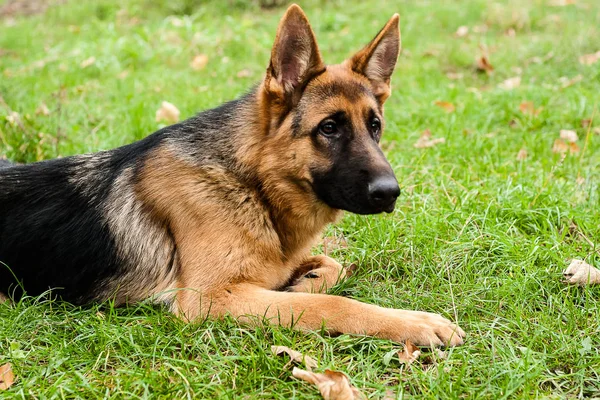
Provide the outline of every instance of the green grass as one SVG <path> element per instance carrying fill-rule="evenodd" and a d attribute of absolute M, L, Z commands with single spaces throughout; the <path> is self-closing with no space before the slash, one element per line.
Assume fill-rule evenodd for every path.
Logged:
<path fill-rule="evenodd" d="M 563 286 L 560 272 L 574 256 L 600 265 L 600 254 L 594 246 L 600 239 L 600 137 L 582 127 L 581 120 L 595 117 L 594 126 L 600 126 L 600 62 L 589 66 L 579 64 L 578 56 L 600 50 L 600 8 L 595 0 L 578 0 L 575 5 L 553 7 L 546 1 L 429 1 L 365 2 L 308 0 L 302 4 L 312 22 L 327 62 L 339 62 L 366 43 L 395 11 L 401 14 L 404 51 L 393 79 L 394 93 L 386 106 L 387 128 L 383 144 L 404 191 L 394 214 L 368 217 L 349 215 L 328 233 L 346 236 L 350 247 L 338 249 L 333 255 L 343 262 L 361 265 L 356 275 L 332 291 L 378 305 L 438 312 L 459 322 L 469 335 L 464 346 L 453 350 L 436 367 L 417 363 L 406 369 L 396 359 L 384 363 L 384 356 L 400 345 L 372 338 L 301 333 L 269 325 L 252 331 L 229 320 L 186 325 L 161 309 L 148 306 L 115 309 L 109 305 L 81 308 L 29 298 L 12 305 L 0 305 L 0 363 L 11 362 L 18 378 L 14 386 L 0 397 L 31 398 L 320 398 L 313 387 L 293 379 L 286 359 L 271 356 L 270 345 L 286 345 L 317 358 L 321 367 L 342 370 L 371 398 L 381 398 L 389 388 L 400 398 L 576 398 L 600 396 L 600 289 Z M 159 6 L 149 0 L 70 1 L 39 15 L 0 20 L 0 93 L 6 105 L 0 105 L 0 155 L 21 163 L 111 148 L 139 139 L 160 128 L 153 115 L 164 99 L 176 105 L 185 117 L 242 94 L 266 69 L 275 29 L 284 8 L 260 9 L 256 2 L 175 0 Z M 581 152 L 563 158 L 551 150 L 561 128 L 577 130 Z M 495 70 L 492 75 L 477 73 L 473 64 L 481 46 L 486 47 Z M 427 150 L 412 146 L 425 128 L 447 141 Z M 188 66 L 194 55 L 202 53 L 210 59 L 205 69 L 196 72 Z M 499 89 L 498 83 L 521 74 L 521 86 L 513 90 Z M 541 111 L 537 116 L 520 113 L 519 104 L 531 100 Z M 450 114 L 432 104 L 437 100 L 453 102 L 457 110 Z M 461 24 L 472 28 L 464 39 L 453 36 Z M 563 89 L 560 79 L 580 76 L 581 81 Z M 48 117 L 34 112 L 42 101 L 50 110 Z M 10 123 L 9 111 L 20 114 L 21 124 Z M 93 55 L 96 63 L 84 69 L 79 64 Z M 524 161 L 515 157 L 522 147 L 529 153 Z M 447 72 L 463 74 L 459 80 L 448 79 Z M 240 70 L 248 70 L 250 77 L 237 77 Z"/>

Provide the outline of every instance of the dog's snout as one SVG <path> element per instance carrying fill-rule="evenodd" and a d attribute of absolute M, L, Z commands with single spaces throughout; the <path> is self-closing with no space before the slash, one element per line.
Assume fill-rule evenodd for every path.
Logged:
<path fill-rule="evenodd" d="M 369 183 L 368 188 L 369 201 L 375 206 L 383 209 L 388 212 L 392 211 L 396 200 L 400 193 L 400 188 L 394 176 L 389 176 L 385 175 L 376 178 Z"/>

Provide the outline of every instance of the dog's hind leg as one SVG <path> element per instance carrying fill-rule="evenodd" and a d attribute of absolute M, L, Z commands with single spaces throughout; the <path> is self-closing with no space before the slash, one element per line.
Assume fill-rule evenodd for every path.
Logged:
<path fill-rule="evenodd" d="M 317 255 L 310 258 L 300 265 L 294 273 L 290 284 L 283 289 L 286 291 L 297 292 L 320 293 L 326 293 L 330 288 L 339 283 L 351 275 L 354 270 L 352 267 L 345 267 L 330 257 L 323 255 Z"/>

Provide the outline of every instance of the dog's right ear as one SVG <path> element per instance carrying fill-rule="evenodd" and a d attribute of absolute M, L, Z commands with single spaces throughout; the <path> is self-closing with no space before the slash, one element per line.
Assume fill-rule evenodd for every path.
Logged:
<path fill-rule="evenodd" d="M 301 89 L 308 80 L 325 69 L 317 44 L 316 39 L 306 16 L 298 5 L 292 4 L 287 10 L 280 22 L 272 50 L 270 64 L 267 70 L 265 81 L 265 89 L 281 101 L 293 98 L 294 93 Z"/>

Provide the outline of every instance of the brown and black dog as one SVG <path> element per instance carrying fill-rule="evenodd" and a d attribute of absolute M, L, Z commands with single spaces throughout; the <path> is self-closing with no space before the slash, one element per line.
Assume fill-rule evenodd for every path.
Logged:
<path fill-rule="evenodd" d="M 327 256 L 310 256 L 310 251 L 326 225 L 337 220 L 344 209 L 361 215 L 393 211 L 399 189 L 394 172 L 378 146 L 383 130 L 383 105 L 390 94 L 390 80 L 400 49 L 399 18 L 396 14 L 367 46 L 340 65 L 324 65 L 312 30 L 303 11 L 296 4 L 289 8 L 280 22 L 266 75 L 260 84 L 245 96 L 161 130 L 136 143 L 105 152 L 0 168 L 0 291 L 15 297 L 24 293 L 35 296 L 50 290 L 60 298 L 78 304 L 112 299 L 120 305 L 150 298 L 170 304 L 171 310 L 189 320 L 230 315 L 242 320 L 267 319 L 284 326 L 341 333 L 370 335 L 400 341 L 407 339 L 419 345 L 460 345 L 465 332 L 445 318 L 431 313 L 382 308 L 342 297 L 323 294 L 345 272 L 342 266 Z"/>

